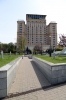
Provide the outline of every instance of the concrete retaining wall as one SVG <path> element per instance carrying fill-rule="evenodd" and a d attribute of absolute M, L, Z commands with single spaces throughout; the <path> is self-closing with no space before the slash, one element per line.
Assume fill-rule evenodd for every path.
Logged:
<path fill-rule="evenodd" d="M 51 84 L 56 84 L 64 82 L 66 82 L 66 63 L 56 64 L 51 63 L 46 61 L 39 58 L 33 57 L 33 60 L 39 65 L 37 67 L 39 68 L 48 80 Z"/>
<path fill-rule="evenodd" d="M 0 98 L 7 96 L 8 93 L 11 86 L 11 84 L 13 81 L 16 74 L 16 71 L 20 62 L 22 58 L 20 58 L 22 57 L 18 58 L 15 60 L 6 65 L 1 68 L 0 69 Z"/>

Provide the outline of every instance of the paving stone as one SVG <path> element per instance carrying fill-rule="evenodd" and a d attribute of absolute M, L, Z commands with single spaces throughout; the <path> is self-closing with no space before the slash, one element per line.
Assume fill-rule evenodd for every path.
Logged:
<path fill-rule="evenodd" d="M 24 57 L 20 63 L 18 70 L 16 74 L 16 76 L 13 83 L 12 84 L 11 88 L 8 95 L 13 94 L 13 95 L 16 94 L 18 94 L 13 97 L 5 99 L 7 98 L 2 99 L 5 100 L 66 100 L 66 84 L 61 86 L 61 85 L 53 87 L 47 88 L 43 90 L 42 87 L 45 86 L 49 86 L 50 84 L 44 76 L 37 67 L 37 63 L 36 65 L 32 60 L 33 59 L 28 59 L 28 57 Z M 24 94 L 21 93 L 25 92 L 24 93 Z"/>

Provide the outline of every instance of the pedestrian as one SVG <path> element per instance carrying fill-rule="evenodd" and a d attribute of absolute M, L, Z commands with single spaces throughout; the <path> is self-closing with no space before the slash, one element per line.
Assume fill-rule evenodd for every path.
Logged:
<path fill-rule="evenodd" d="M 23 60 L 23 56 L 22 54 L 22 58 Z"/>

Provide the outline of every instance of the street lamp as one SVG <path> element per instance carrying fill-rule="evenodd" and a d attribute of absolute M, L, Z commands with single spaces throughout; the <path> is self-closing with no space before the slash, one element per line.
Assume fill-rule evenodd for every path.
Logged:
<path fill-rule="evenodd" d="M 51 36 L 49 36 L 50 40 L 50 50 L 51 48 Z"/>
<path fill-rule="evenodd" d="M 49 36 L 50 38 L 50 44 L 49 55 L 51 58 L 51 51 L 52 53 L 51 46 L 51 36 Z"/>
<path fill-rule="evenodd" d="M 42 54 L 42 41 L 41 43 L 41 56 Z"/>

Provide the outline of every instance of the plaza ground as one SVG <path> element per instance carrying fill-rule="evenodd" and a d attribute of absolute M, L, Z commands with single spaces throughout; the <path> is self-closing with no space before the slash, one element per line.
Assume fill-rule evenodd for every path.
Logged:
<path fill-rule="evenodd" d="M 56 86 L 51 86 L 51 85 L 44 76 L 41 72 L 37 67 L 37 65 L 33 60 L 28 58 L 29 57 L 24 57 L 21 61 L 18 69 L 16 73 L 16 76 L 12 84 L 11 88 L 7 97 L 1 100 L 66 100 L 66 84 L 64 84 Z"/>

